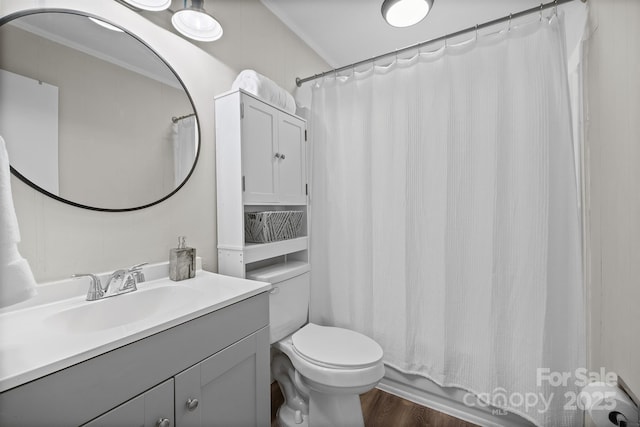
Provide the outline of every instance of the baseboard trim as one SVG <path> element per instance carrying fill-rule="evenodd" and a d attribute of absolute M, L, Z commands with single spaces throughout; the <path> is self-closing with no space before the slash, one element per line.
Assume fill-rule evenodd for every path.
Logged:
<path fill-rule="evenodd" d="M 386 375 L 376 387 L 381 390 L 412 402 L 438 411 L 470 423 L 485 427 L 519 427 L 532 426 L 532 424 L 517 415 L 497 410 L 486 409 L 470 407 L 459 401 L 454 398 L 447 396 L 444 392 L 439 393 L 442 389 L 434 383 L 432 383 L 436 391 L 418 389 L 410 384 L 406 384 L 396 379 L 388 378 Z M 460 391 L 455 394 L 465 393 Z"/>

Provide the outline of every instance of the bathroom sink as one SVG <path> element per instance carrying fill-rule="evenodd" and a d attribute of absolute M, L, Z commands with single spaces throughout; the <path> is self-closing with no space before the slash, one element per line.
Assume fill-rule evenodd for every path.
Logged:
<path fill-rule="evenodd" d="M 194 278 L 177 282 L 169 280 L 169 262 L 144 266 L 144 273 L 146 280 L 138 285 L 138 290 L 94 301 L 86 301 L 88 281 L 71 278 L 38 285 L 38 295 L 24 304 L 19 304 L 0 310 L 0 392 L 2 392 L 170 329 L 269 290 L 272 286 L 267 283 L 224 276 L 198 269 Z M 110 273 L 101 273 L 102 283 Z"/>
<path fill-rule="evenodd" d="M 197 300 L 203 293 L 193 288 L 181 286 L 160 286 L 136 291 L 96 301 L 84 302 L 80 305 L 55 313 L 44 320 L 51 326 L 62 328 L 75 333 L 86 333 L 124 326 L 147 319 L 153 318 L 184 307 Z"/>

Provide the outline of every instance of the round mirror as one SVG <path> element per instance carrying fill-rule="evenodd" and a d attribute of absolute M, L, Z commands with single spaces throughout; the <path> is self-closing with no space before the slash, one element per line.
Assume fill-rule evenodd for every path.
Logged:
<path fill-rule="evenodd" d="M 73 12 L 47 11 L 9 16 L 0 21 L 0 134 L 5 140 L 13 173 L 32 187 L 63 202 L 92 210 L 119 211 L 139 209 L 156 204 L 172 195 L 186 182 L 195 166 L 199 151 L 199 128 L 192 101 L 177 75 L 159 56 L 140 40 L 112 23 Z"/>

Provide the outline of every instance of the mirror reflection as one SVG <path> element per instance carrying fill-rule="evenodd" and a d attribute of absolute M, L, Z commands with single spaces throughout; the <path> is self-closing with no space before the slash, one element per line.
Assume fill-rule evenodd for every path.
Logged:
<path fill-rule="evenodd" d="M 181 82 L 167 65 L 141 41 L 116 27 L 108 28 L 104 22 L 69 12 L 32 13 L 0 24 L 0 133 L 6 141 L 13 172 L 31 185 L 60 200 L 92 209 L 109 210 L 135 209 L 156 203 L 170 195 L 187 179 L 196 162 L 199 146 L 198 126 L 191 101 Z"/>

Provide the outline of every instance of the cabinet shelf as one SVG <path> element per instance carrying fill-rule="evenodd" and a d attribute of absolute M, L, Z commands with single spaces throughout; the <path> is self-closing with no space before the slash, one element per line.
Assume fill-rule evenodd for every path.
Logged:
<path fill-rule="evenodd" d="M 307 202 L 293 202 L 284 204 L 280 202 L 260 202 L 247 201 L 243 202 L 244 206 L 273 206 L 277 207 L 288 206 L 294 207 L 295 206 L 307 206 Z"/>
<path fill-rule="evenodd" d="M 245 264 L 250 263 L 264 259 L 271 258 L 283 255 L 308 249 L 308 237 L 306 236 L 297 238 L 267 243 L 247 243 L 244 249 L 244 260 Z"/>

